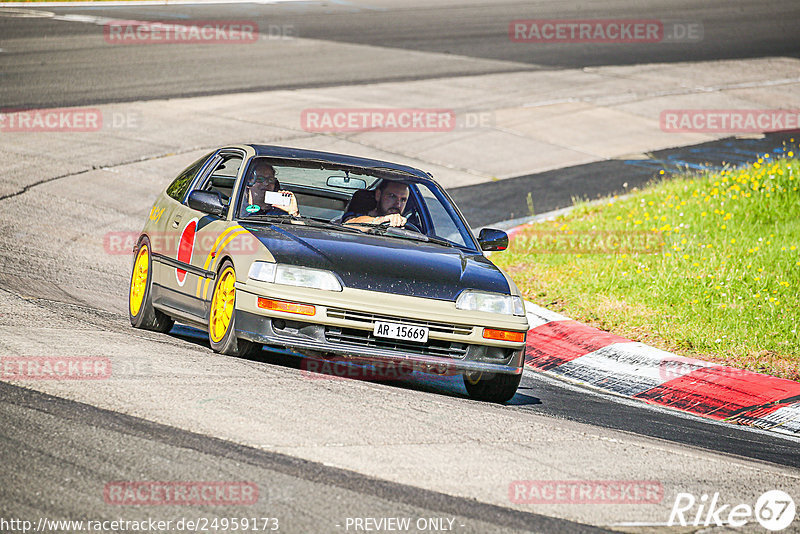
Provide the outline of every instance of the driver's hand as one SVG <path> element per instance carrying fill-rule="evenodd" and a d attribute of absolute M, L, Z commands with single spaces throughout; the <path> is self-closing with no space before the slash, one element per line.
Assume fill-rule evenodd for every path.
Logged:
<path fill-rule="evenodd" d="M 405 225 L 408 220 L 400 214 L 391 214 L 375 218 L 375 224 L 379 224 L 383 223 L 388 222 L 390 226 L 395 227 L 401 227 Z"/>
<path fill-rule="evenodd" d="M 299 211 L 298 206 L 295 195 L 289 191 L 282 190 L 278 193 L 290 198 L 290 204 L 287 206 L 276 206 L 293 216 L 299 215 Z"/>

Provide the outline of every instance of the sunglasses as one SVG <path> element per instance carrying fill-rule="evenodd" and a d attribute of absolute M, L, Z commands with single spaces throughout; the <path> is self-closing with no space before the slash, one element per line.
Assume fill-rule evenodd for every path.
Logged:
<path fill-rule="evenodd" d="M 272 183 L 276 183 L 277 179 L 273 176 L 266 176 L 254 175 L 254 182 L 258 183 L 265 182 Z"/>

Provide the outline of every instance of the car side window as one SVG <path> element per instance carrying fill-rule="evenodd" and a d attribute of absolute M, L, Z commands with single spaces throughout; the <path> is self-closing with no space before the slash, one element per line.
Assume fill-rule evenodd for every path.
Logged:
<path fill-rule="evenodd" d="M 423 184 L 418 184 L 418 188 L 422 196 L 422 200 L 430 216 L 433 228 L 429 229 L 429 233 L 445 239 L 460 246 L 470 246 L 464 235 L 463 228 L 454 219 L 454 214 L 449 213 L 443 204 L 441 199 L 429 188 Z"/>
<path fill-rule="evenodd" d="M 197 188 L 201 190 L 219 192 L 225 202 L 229 201 L 239 169 L 243 161 L 243 156 L 236 154 L 222 154 L 223 159 L 213 168 L 204 182 Z"/>
<path fill-rule="evenodd" d="M 182 201 L 190 185 L 195 178 L 197 174 L 211 155 L 212 154 L 207 154 L 193 163 L 178 175 L 168 187 L 166 193 L 172 198 L 179 202 Z"/>

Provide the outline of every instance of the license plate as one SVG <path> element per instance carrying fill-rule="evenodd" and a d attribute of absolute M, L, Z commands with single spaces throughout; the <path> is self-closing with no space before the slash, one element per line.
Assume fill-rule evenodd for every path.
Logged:
<path fill-rule="evenodd" d="M 379 337 L 388 338 L 421 343 L 427 342 L 428 338 L 428 328 L 424 327 L 377 321 L 374 326 L 373 335 Z"/>

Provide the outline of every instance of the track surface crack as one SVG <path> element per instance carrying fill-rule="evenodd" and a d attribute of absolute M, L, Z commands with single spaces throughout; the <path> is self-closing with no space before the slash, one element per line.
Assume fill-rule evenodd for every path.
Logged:
<path fill-rule="evenodd" d="M 39 180 L 23 187 L 18 191 L 0 196 L 1 201 L 19 196 L 27 192 L 36 187 L 66 178 L 82 175 L 95 170 L 110 169 L 127 165 L 148 161 L 152 161 L 164 158 L 188 153 L 199 150 L 211 150 L 217 146 L 212 147 L 191 147 L 177 151 L 149 156 L 145 156 L 110 164 L 98 164 L 82 170 Z"/>

